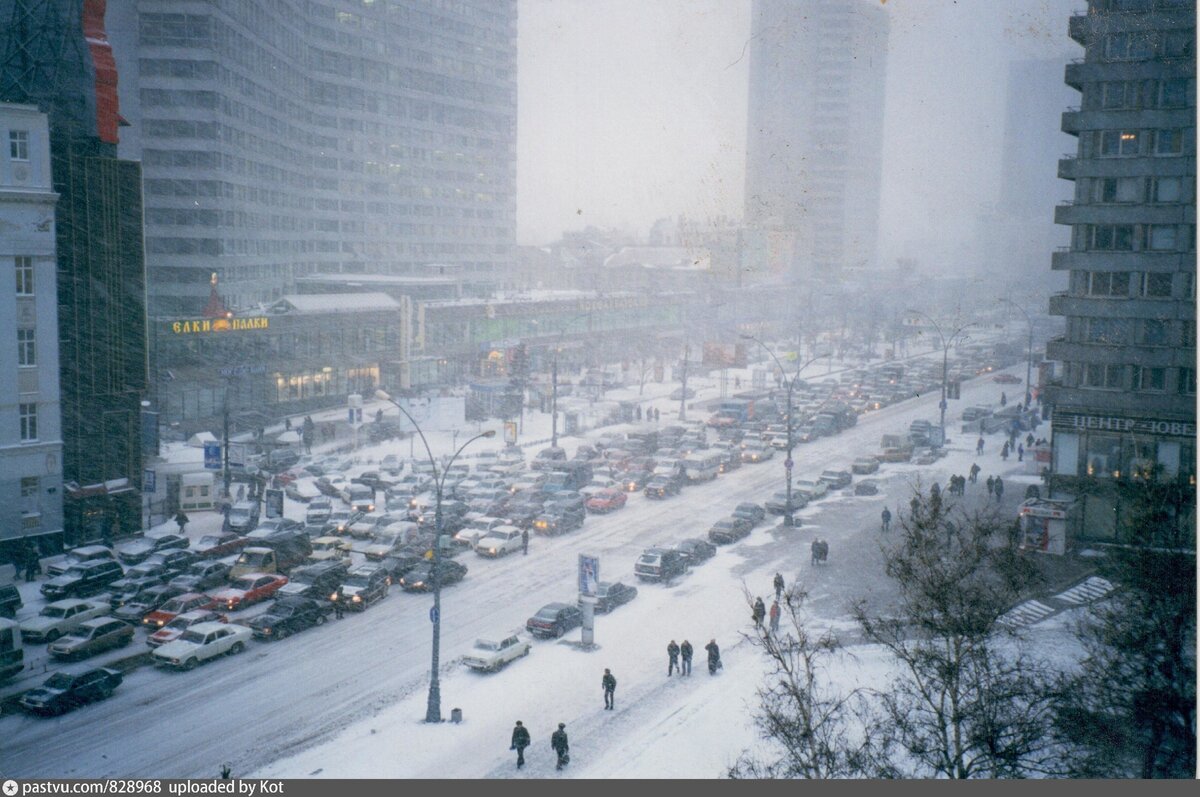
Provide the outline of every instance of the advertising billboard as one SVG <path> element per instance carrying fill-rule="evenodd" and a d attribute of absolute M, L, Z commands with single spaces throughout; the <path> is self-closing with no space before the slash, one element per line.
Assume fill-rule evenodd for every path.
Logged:
<path fill-rule="evenodd" d="M 703 346 L 702 366 L 706 368 L 746 368 L 748 364 L 745 344 L 735 343 L 705 342 Z"/>

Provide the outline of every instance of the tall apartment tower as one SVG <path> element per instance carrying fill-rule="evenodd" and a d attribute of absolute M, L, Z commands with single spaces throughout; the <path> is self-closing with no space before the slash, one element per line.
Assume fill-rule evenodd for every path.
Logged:
<path fill-rule="evenodd" d="M 1075 533 L 1088 538 L 1122 538 L 1124 524 L 1118 483 L 1159 469 L 1162 478 L 1176 479 L 1193 493 L 1190 523 L 1194 524 L 1194 488 L 1196 469 L 1196 330 L 1195 319 L 1196 57 L 1195 0 L 1089 0 L 1086 11 L 1070 18 L 1069 36 L 1085 47 L 1084 59 L 1066 66 L 1065 83 L 1082 93 L 1079 105 L 1062 114 L 1062 129 L 1078 138 L 1077 155 L 1059 162 L 1059 176 L 1074 182 L 1074 203 L 1058 208 L 1056 222 L 1072 227 L 1070 248 L 1053 254 L 1052 268 L 1068 272 L 1068 291 L 1051 297 L 1050 314 L 1066 317 L 1066 335 L 1047 344 L 1047 357 L 1062 364 L 1060 378 L 1046 391 L 1053 424 L 1052 495 L 1076 497 Z"/>
<path fill-rule="evenodd" d="M 841 273 L 845 270 L 874 264 L 879 210 L 888 16 L 879 3 L 866 0 L 754 0 L 750 49 L 745 204 L 745 224 L 753 230 L 794 233 L 794 250 L 789 277 L 795 280 Z"/>
<path fill-rule="evenodd" d="M 58 196 L 52 188 L 49 128 L 46 115 L 33 106 L 0 103 L 0 231 L 0 267 L 6 272 L 0 282 L 0 356 L 0 553 L 9 558 L 20 550 L 18 541 L 62 533 L 62 451 L 60 413 L 55 242 L 55 208 Z"/>
<path fill-rule="evenodd" d="M 147 386 L 145 288 L 142 229 L 141 173 L 139 164 L 117 158 L 119 115 L 115 61 L 105 34 L 105 0 L 0 0 L 0 101 L 33 105 L 48 117 L 51 184 L 58 197 L 52 222 L 55 240 L 59 384 L 61 404 L 63 535 L 51 545 L 103 539 L 141 529 L 142 402 Z M 52 348 L 54 331 L 38 328 L 38 355 Z"/>
<path fill-rule="evenodd" d="M 151 318 L 194 317 L 205 306 L 213 273 L 231 310 L 245 309 L 295 291 L 295 278 L 315 273 L 361 273 L 423 276 L 432 264 L 451 265 L 471 292 L 484 293 L 510 277 L 515 247 L 516 0 L 382 0 L 348 3 L 343 0 L 290 0 L 181 4 L 176 0 L 135 0 L 112 5 L 110 31 L 122 71 L 121 106 L 130 126 L 121 155 L 142 161 L 145 183 L 145 231 L 149 306 Z"/>

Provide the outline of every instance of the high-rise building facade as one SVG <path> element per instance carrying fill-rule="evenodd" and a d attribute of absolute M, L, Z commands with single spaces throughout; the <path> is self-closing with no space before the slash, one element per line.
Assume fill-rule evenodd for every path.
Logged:
<path fill-rule="evenodd" d="M 0 103 L 0 242 L 0 267 L 6 272 L 0 282 L 0 350 L 0 551 L 8 558 L 20 552 L 17 540 L 62 532 L 62 449 L 60 411 L 54 209 L 58 198 L 51 185 L 49 128 L 46 116 L 32 106 Z"/>
<path fill-rule="evenodd" d="M 117 102 L 117 71 L 105 33 L 105 0 L 0 0 L 0 101 L 31 104 L 48 116 L 52 186 L 58 197 L 54 218 L 62 456 L 63 544 L 104 539 L 141 529 L 142 405 L 147 386 L 145 287 L 142 229 L 141 173 L 139 164 L 117 158 L 118 129 L 122 121 Z M 52 344 L 47 331 L 41 350 Z"/>
<path fill-rule="evenodd" d="M 879 210 L 888 16 L 879 3 L 865 0 L 754 0 L 750 47 L 745 202 L 745 222 L 749 228 L 791 232 L 795 237 L 789 277 L 796 279 L 874 264 Z"/>
<path fill-rule="evenodd" d="M 180 3 L 175 0 L 134 0 L 113 12 L 110 28 L 123 73 L 121 105 L 132 130 L 122 155 L 142 160 L 145 184 L 146 255 L 150 316 L 161 319 L 196 315 L 208 299 L 211 276 L 217 273 L 225 302 L 236 311 L 294 292 L 296 278 L 315 273 L 424 274 L 430 263 L 460 266 L 466 287 L 484 293 L 511 272 L 515 242 L 516 0 L 379 0 L 353 3 L 339 0 Z"/>
<path fill-rule="evenodd" d="M 1144 477 L 1152 471 L 1194 488 L 1196 468 L 1195 184 L 1196 56 L 1195 0 L 1089 0 L 1086 11 L 1070 18 L 1070 37 L 1085 47 L 1084 59 L 1066 66 L 1066 83 L 1081 93 L 1079 105 L 1063 113 L 1062 129 L 1078 138 L 1077 156 L 1061 160 L 1058 175 L 1074 182 L 1074 201 L 1058 209 L 1056 222 L 1071 226 L 1071 246 L 1053 254 L 1052 268 L 1068 273 L 1068 290 L 1051 298 L 1050 313 L 1066 318 L 1066 335 L 1047 344 L 1047 357 L 1060 363 L 1060 376 L 1047 392 L 1053 423 L 1052 494 L 1076 497 L 1076 533 L 1089 538 L 1122 537 L 1121 480 Z"/>

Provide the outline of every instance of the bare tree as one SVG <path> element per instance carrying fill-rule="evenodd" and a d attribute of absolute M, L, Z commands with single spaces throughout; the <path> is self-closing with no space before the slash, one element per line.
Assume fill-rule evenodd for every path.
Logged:
<path fill-rule="evenodd" d="M 878 704 L 875 733 L 889 732 L 900 754 L 891 758 L 893 771 L 910 777 L 1009 778 L 1057 772 L 1057 752 L 1050 735 L 1051 706 L 1045 669 L 1012 640 L 1002 645 L 1008 633 L 998 621 L 1035 579 L 1034 569 L 1011 544 L 1007 527 L 993 516 L 967 515 L 944 495 L 927 496 L 917 493 L 910 512 L 900 519 L 901 534 L 897 547 L 885 550 L 886 572 L 899 586 L 900 604 L 894 617 L 871 616 L 861 602 L 854 614 L 868 640 L 883 646 L 899 664 L 899 673 L 885 689 L 874 691 Z"/>
<path fill-rule="evenodd" d="M 872 737 L 854 731 L 863 727 L 860 689 L 842 695 L 830 686 L 825 676 L 829 666 L 848 654 L 829 631 L 819 635 L 810 634 L 804 605 L 808 594 L 796 584 L 785 593 L 785 603 L 781 608 L 786 621 L 786 630 L 772 632 L 766 626 L 745 637 L 769 659 L 772 668 L 766 682 L 758 691 L 759 706 L 754 719 L 767 748 L 761 752 L 744 751 L 728 772 L 730 778 L 793 778 L 818 779 L 868 777 L 877 774 L 869 765 L 876 757 Z M 753 603 L 746 593 L 747 604 Z"/>
<path fill-rule="evenodd" d="M 1070 748 L 1071 774 L 1083 777 L 1194 778 L 1196 774 L 1196 592 L 1195 491 L 1188 483 L 1162 479 L 1160 473 L 1116 484 L 1121 505 L 1130 508 L 1122 526 L 1127 538 L 1102 561 L 1099 571 L 1115 585 L 1114 596 L 1094 608 L 1078 630 L 1087 653 L 1079 672 L 1061 678 L 1056 728 L 1061 741 Z"/>

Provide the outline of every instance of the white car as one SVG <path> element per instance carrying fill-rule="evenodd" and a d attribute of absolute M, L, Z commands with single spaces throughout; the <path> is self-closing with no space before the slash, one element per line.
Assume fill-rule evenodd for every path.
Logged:
<path fill-rule="evenodd" d="M 578 492 L 586 498 L 592 497 L 596 493 L 608 489 L 619 489 L 619 486 L 614 479 L 605 477 L 595 477 L 585 486 L 580 488 Z"/>
<path fill-rule="evenodd" d="M 108 614 L 111 607 L 105 602 L 74 599 L 64 599 L 47 604 L 37 616 L 24 621 L 19 625 L 23 641 L 30 643 L 45 642 L 50 643 L 80 626 L 84 621 Z"/>
<path fill-rule="evenodd" d="M 472 669 L 488 672 L 494 672 L 514 660 L 529 654 L 531 646 L 530 642 L 513 635 L 498 641 L 486 639 L 477 639 L 471 651 L 463 657 L 463 663 Z"/>
<path fill-rule="evenodd" d="M 153 650 L 151 655 L 155 665 L 190 670 L 199 664 L 222 655 L 234 655 L 243 651 L 252 637 L 252 630 L 246 626 L 217 622 L 197 623 L 183 632 L 180 637 Z"/>
<path fill-rule="evenodd" d="M 487 533 L 476 542 L 474 551 L 481 556 L 496 558 L 521 550 L 523 546 L 522 532 L 519 528 L 509 525 L 502 525 Z"/>
<path fill-rule="evenodd" d="M 503 519 L 485 516 L 480 516 L 469 521 L 467 526 L 456 533 L 453 538 L 454 542 L 462 546 L 474 548 L 482 538 L 504 524 Z"/>
<path fill-rule="evenodd" d="M 797 479 L 794 485 L 792 491 L 802 493 L 809 502 L 813 501 L 823 497 L 828 493 L 828 484 L 818 479 L 808 478 Z"/>

